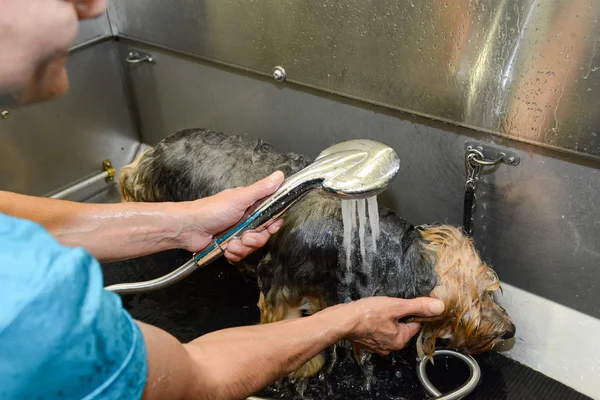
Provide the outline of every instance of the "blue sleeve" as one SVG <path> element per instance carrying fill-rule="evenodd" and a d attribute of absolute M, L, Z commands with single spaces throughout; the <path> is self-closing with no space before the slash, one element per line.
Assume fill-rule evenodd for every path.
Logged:
<path fill-rule="evenodd" d="M 37 224 L 0 214 L 0 399 L 140 399 L 146 382 L 147 366 L 146 349 L 142 334 L 130 315 L 123 308 L 119 296 L 103 289 L 102 273 L 98 262 L 82 249 L 75 249 L 62 246 Z"/>

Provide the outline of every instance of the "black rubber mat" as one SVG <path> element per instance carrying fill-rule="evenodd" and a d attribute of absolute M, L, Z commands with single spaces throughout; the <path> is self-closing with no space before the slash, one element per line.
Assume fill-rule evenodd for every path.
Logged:
<path fill-rule="evenodd" d="M 257 306 L 258 292 L 254 278 L 244 276 L 224 260 L 219 261 L 194 273 L 184 281 L 163 290 L 135 295 L 123 296 L 124 305 L 135 318 L 162 328 L 185 342 L 209 332 L 224 328 L 257 323 L 259 315 Z M 264 390 L 260 395 L 267 397 L 283 399 L 385 399 L 422 399 L 429 398 L 416 378 L 416 351 L 411 346 L 386 358 L 373 356 L 371 362 L 373 380 L 366 379 L 368 368 L 359 366 L 344 348 L 337 348 L 337 359 L 330 372 L 299 382 L 292 382 L 287 379 Z M 476 390 L 466 399 L 547 399 L 576 400 L 589 398 L 568 387 L 528 367 L 492 351 L 476 357 L 482 371 L 482 379 Z M 190 254 L 183 251 L 170 251 L 146 257 L 103 265 L 106 285 L 117 283 L 152 279 L 174 269 L 189 259 Z M 454 359 L 437 358 L 434 367 L 428 366 L 431 381 L 444 393 L 464 383 L 468 376 L 467 367 Z M 331 354 L 330 350 L 327 365 L 331 365 Z"/>

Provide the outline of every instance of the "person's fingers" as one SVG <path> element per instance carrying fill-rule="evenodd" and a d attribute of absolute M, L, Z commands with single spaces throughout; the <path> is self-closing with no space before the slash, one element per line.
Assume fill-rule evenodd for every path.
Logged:
<path fill-rule="evenodd" d="M 279 231 L 282 226 L 284 222 L 283 219 L 279 219 L 269 226 L 267 229 L 270 234 L 273 235 Z"/>
<path fill-rule="evenodd" d="M 274 193 L 280 186 L 284 179 L 284 175 L 281 171 L 277 171 L 269 176 L 249 186 L 236 189 L 236 201 L 246 207 L 248 207 L 258 201 Z"/>
<path fill-rule="evenodd" d="M 408 316 L 415 316 L 432 317 L 440 315 L 444 311 L 445 307 L 444 303 L 440 300 L 432 298 L 422 297 L 424 298 L 418 298 L 406 300 L 402 299 L 398 299 L 394 309 L 395 317 L 399 319 Z"/>
<path fill-rule="evenodd" d="M 399 327 L 399 333 L 398 338 L 401 343 L 396 344 L 404 347 L 407 342 L 416 334 L 417 334 L 420 328 L 421 328 L 421 324 L 412 322 L 410 323 L 400 323 L 398 329 Z"/>
<path fill-rule="evenodd" d="M 242 244 L 250 248 L 257 249 L 262 247 L 269 241 L 270 235 L 266 229 L 261 232 L 248 232 L 243 235 L 241 239 Z"/>
<path fill-rule="evenodd" d="M 404 348 L 413 336 L 417 334 L 420 328 L 420 323 L 398 323 L 398 333 L 394 339 L 390 343 L 390 347 L 394 350 L 400 350 Z"/>
<path fill-rule="evenodd" d="M 240 256 L 229 251 L 230 250 L 225 250 L 224 256 L 230 261 L 234 262 L 238 262 L 242 260 L 244 258 Z"/>
<path fill-rule="evenodd" d="M 106 0 L 71 0 L 73 3 L 77 12 L 79 19 L 83 19 L 94 18 L 98 17 L 106 11 L 107 4 Z"/>

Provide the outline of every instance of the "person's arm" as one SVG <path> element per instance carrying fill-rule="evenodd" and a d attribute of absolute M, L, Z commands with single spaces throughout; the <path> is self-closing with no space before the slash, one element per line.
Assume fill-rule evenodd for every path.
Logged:
<path fill-rule="evenodd" d="M 139 203 L 95 204 L 74 202 L 35 197 L 0 191 L 0 212 L 39 223 L 64 245 L 84 248 L 101 261 L 105 261 L 136 257 L 170 249 L 181 248 L 196 252 L 209 245 L 214 235 L 239 221 L 248 206 L 274 192 L 283 180 L 283 174 L 279 172 L 250 186 L 225 191 L 211 197 L 191 202 L 171 203 Z M 235 241 L 230 244 L 225 255 L 232 261 L 238 261 L 255 249 L 264 245 L 270 236 L 278 230 L 281 225 L 279 221 L 260 233 L 248 233 L 243 236 L 242 241 Z"/>
<path fill-rule="evenodd" d="M 155 327 L 138 322 L 145 339 L 148 356 L 148 373 L 143 400 L 165 399 L 243 399 L 291 373 L 329 346 L 343 339 L 348 339 L 359 343 L 368 350 L 382 354 L 403 348 L 420 327 L 417 323 L 398 323 L 399 319 L 409 315 L 434 316 L 443 311 L 443 304 L 438 300 L 427 298 L 408 300 L 380 297 L 364 299 L 348 304 L 331 307 L 312 316 L 262 325 L 227 329 L 205 335 L 187 344 L 183 344 L 167 333 Z"/>

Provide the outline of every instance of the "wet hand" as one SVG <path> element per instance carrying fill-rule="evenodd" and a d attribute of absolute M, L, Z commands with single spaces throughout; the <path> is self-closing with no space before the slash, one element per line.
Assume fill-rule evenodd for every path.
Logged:
<path fill-rule="evenodd" d="M 403 318 L 411 316 L 433 317 L 441 314 L 444 309 L 444 303 L 439 300 L 431 298 L 403 299 L 384 297 L 374 297 L 363 299 L 344 305 L 347 309 L 348 317 L 356 320 L 353 328 L 347 338 L 363 347 L 367 350 L 382 355 L 388 355 L 391 351 L 403 349 L 420 328 L 420 324 L 415 322 L 407 323 L 398 322 Z"/>
<path fill-rule="evenodd" d="M 279 171 L 268 177 L 249 186 L 226 190 L 210 197 L 187 203 L 183 203 L 187 209 L 185 213 L 189 221 L 186 231 L 185 248 L 191 251 L 198 251 L 207 247 L 211 242 L 213 236 L 230 228 L 240 221 L 247 209 L 257 201 L 274 193 L 279 187 L 284 179 L 283 173 Z M 276 233 L 284 221 L 278 220 L 262 232 L 246 232 L 241 239 L 234 239 L 230 241 L 224 255 L 231 261 L 237 262 L 267 243 L 271 235 Z"/>

